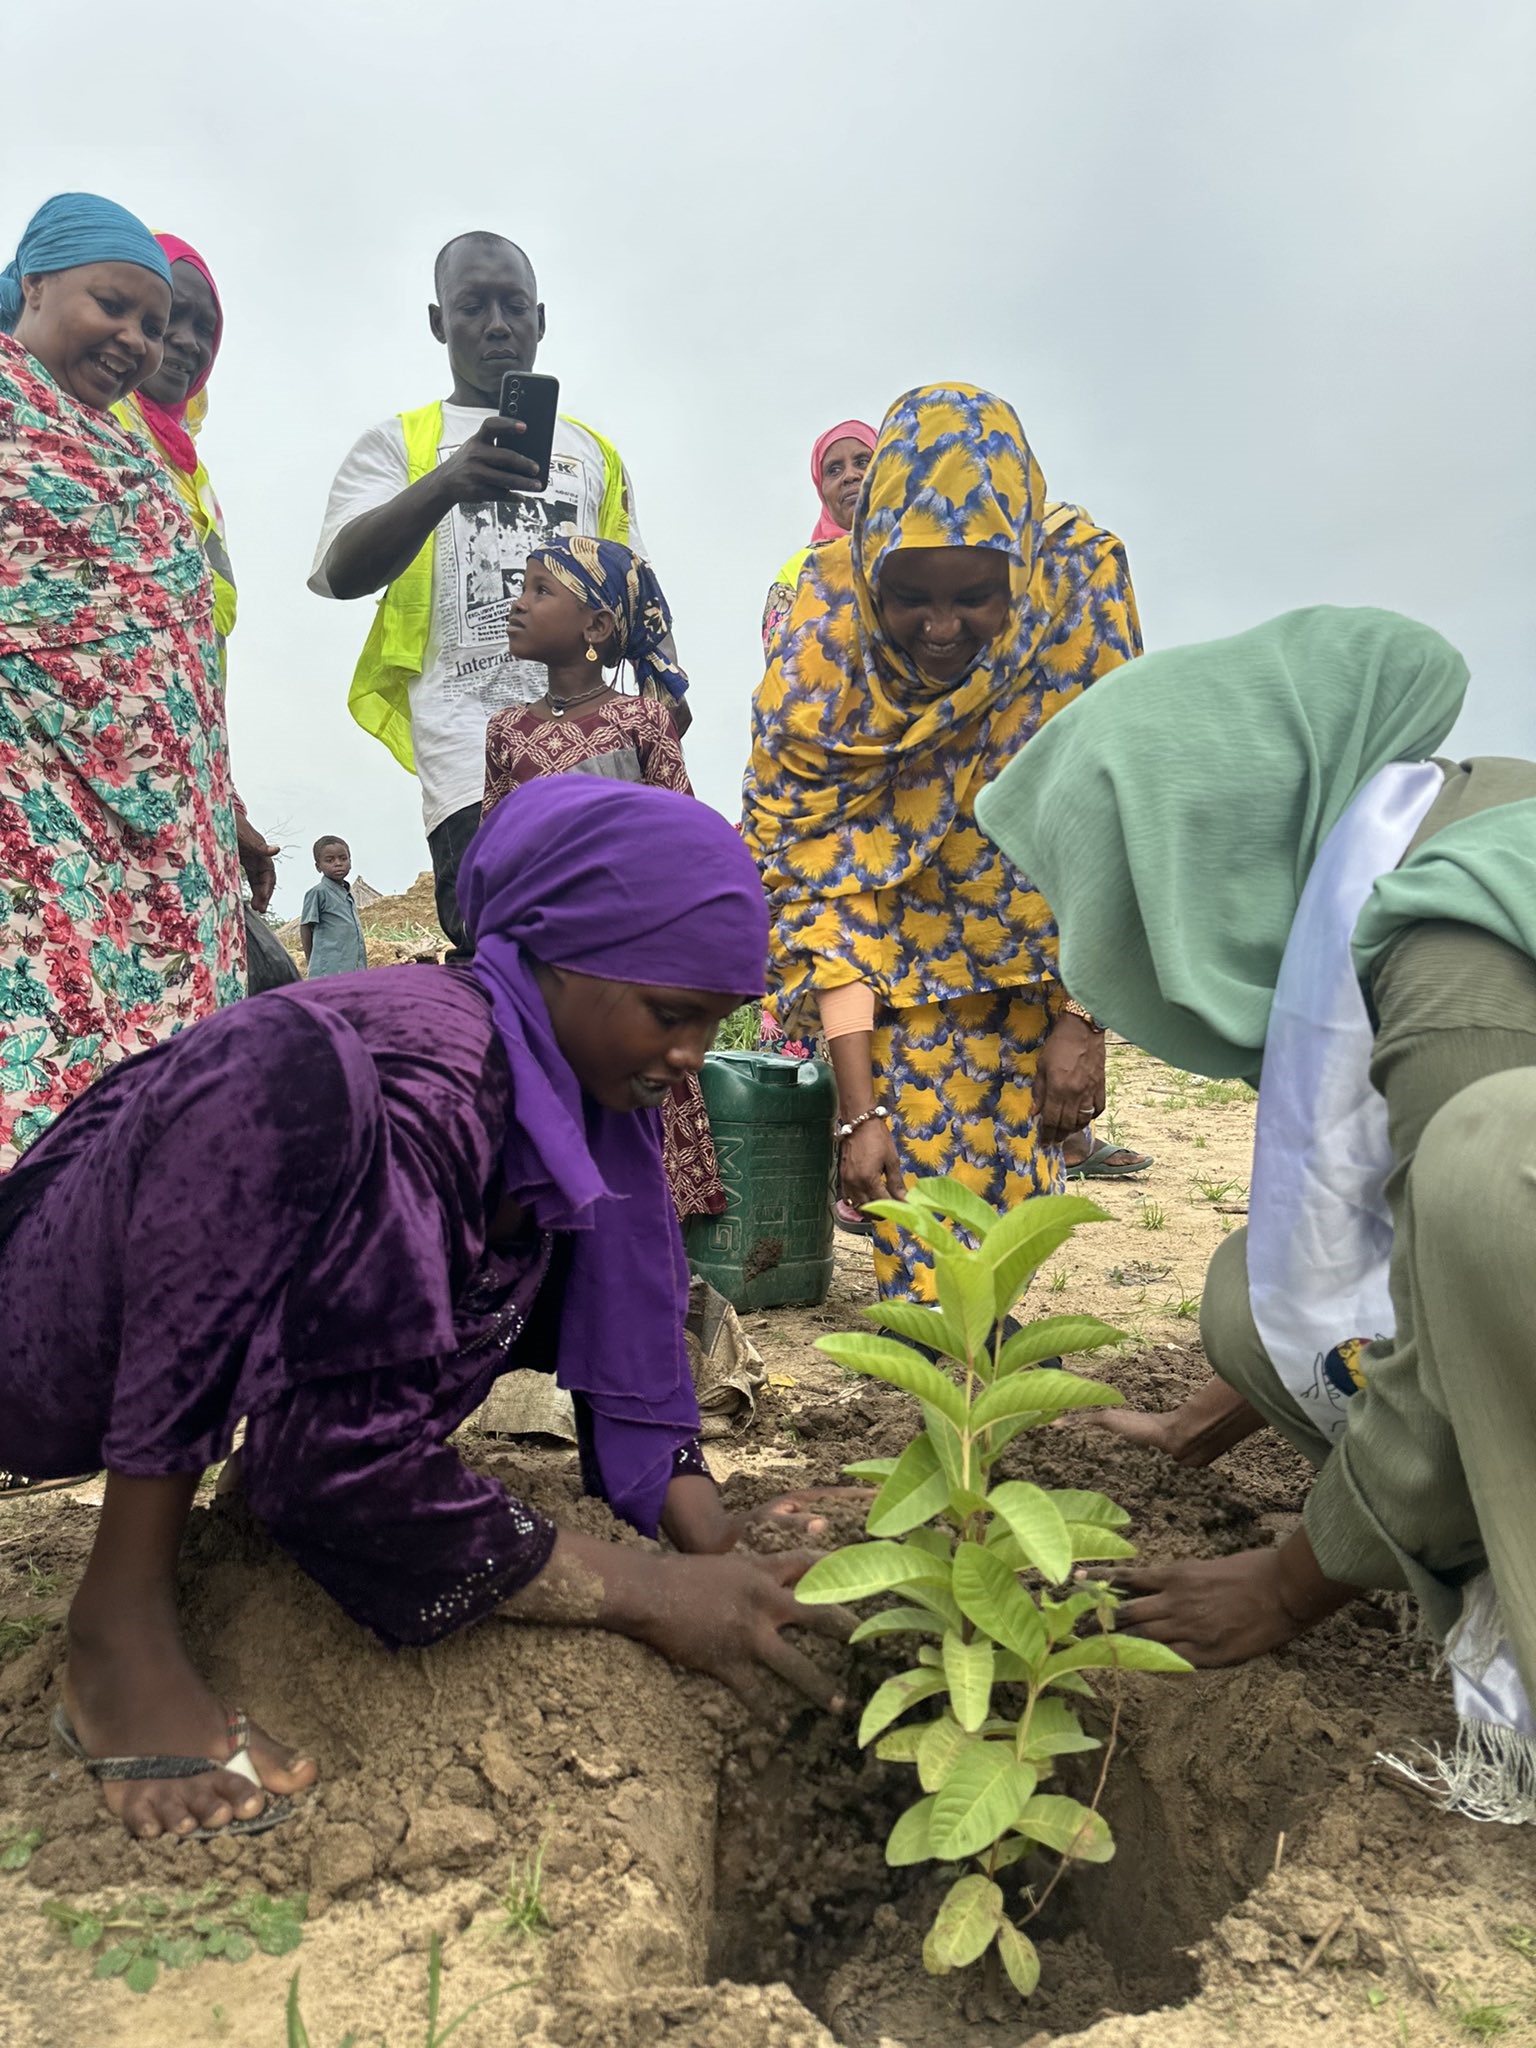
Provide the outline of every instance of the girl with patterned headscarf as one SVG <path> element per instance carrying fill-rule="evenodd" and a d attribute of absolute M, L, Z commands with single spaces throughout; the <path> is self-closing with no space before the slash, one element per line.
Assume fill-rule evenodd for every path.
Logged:
<path fill-rule="evenodd" d="M 508 647 L 513 658 L 546 664 L 550 679 L 545 697 L 530 704 L 510 704 L 492 719 L 487 730 L 484 816 L 513 791 L 536 777 L 581 773 L 693 794 L 669 704 L 682 698 L 688 680 L 673 658 L 670 609 L 650 565 L 618 542 L 579 536 L 532 552 L 508 621 Z M 669 1183 L 680 1220 L 723 1211 L 727 1203 L 698 1080 L 691 1075 L 663 1103 L 664 1151 Z M 626 695 L 606 679 L 605 665 L 632 667 L 639 695 Z"/>
<path fill-rule="evenodd" d="M 856 1205 L 902 1190 L 906 1175 L 950 1175 L 999 1208 L 1059 1185 L 1062 1141 L 1103 1109 L 1103 1040 L 1091 1018 L 1070 1008 L 1058 976 L 1055 931 L 1040 893 L 975 827 L 974 795 L 1054 712 L 1141 647 L 1124 547 L 1074 508 L 1047 509 L 1044 479 L 1010 405 L 969 385 L 915 389 L 891 407 L 868 470 L 850 538 L 818 547 L 803 568 L 791 613 L 754 704 L 753 747 L 744 790 L 746 835 L 770 893 L 772 990 L 787 1029 L 818 1010 L 839 1083 L 841 1193 Z M 875 1268 L 882 1296 L 934 1299 L 931 1258 L 883 1223 L 875 1232 Z"/>

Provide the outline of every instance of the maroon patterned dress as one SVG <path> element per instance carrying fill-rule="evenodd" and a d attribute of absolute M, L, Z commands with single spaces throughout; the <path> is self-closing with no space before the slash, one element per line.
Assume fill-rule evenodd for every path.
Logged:
<path fill-rule="evenodd" d="M 512 705 L 497 713 L 487 729 L 484 815 L 521 784 L 540 776 L 578 772 L 653 785 L 693 795 L 670 710 L 658 699 L 613 695 L 557 718 L 544 714 L 538 705 Z M 662 1104 L 663 1150 L 669 1184 L 680 1221 L 725 1210 L 726 1199 L 699 1082 L 692 1076 Z"/>

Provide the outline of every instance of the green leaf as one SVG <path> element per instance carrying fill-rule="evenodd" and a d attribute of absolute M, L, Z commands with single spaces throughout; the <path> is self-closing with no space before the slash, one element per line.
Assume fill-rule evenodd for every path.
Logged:
<path fill-rule="evenodd" d="M 1003 1917 L 1003 1897 L 1000 1888 L 984 1875 L 968 1874 L 955 1881 L 939 1908 L 924 1947 L 924 1963 L 931 1975 L 968 1966 L 983 1954 L 995 1936 Z"/>
<path fill-rule="evenodd" d="M 996 1211 L 979 1195 L 951 1177 L 929 1179 L 909 1184 L 908 1201 L 943 1215 L 984 1241 L 1000 1220 Z"/>
<path fill-rule="evenodd" d="M 861 1718 L 857 1739 L 860 1746 L 866 1746 L 892 1722 L 911 1707 L 946 1689 L 946 1681 L 941 1670 L 915 1669 L 898 1675 L 884 1682 L 870 1699 Z"/>
<path fill-rule="evenodd" d="M 194 1966 L 203 1956 L 203 1942 L 199 1937 L 190 1934 L 177 1936 L 171 1935 L 158 1937 L 153 1944 L 153 1954 L 167 1969 L 182 1969 Z"/>
<path fill-rule="evenodd" d="M 903 1452 L 869 1508 L 866 1523 L 869 1534 L 876 1537 L 898 1537 L 942 1512 L 948 1503 L 949 1485 L 932 1440 L 926 1432 L 914 1437 Z"/>
<path fill-rule="evenodd" d="M 1096 1700 L 1097 1696 L 1090 1682 L 1077 1671 L 1057 1673 L 1054 1677 L 1041 1680 L 1042 1685 L 1049 1685 L 1060 1691 Z"/>
<path fill-rule="evenodd" d="M 898 1461 L 895 1457 L 881 1457 L 844 1465 L 841 1469 L 842 1476 L 861 1482 L 879 1481 L 885 1479 L 894 1469 Z"/>
<path fill-rule="evenodd" d="M 1003 1519 L 1029 1562 L 1039 1569 L 1050 1583 L 1059 1583 L 1067 1577 L 1074 1557 L 1068 1528 L 1050 1494 L 1028 1482 L 1009 1481 L 998 1486 L 988 1495 L 987 1506 Z"/>
<path fill-rule="evenodd" d="M 1065 1521 L 1119 1529 L 1130 1525 L 1131 1515 L 1103 1493 L 1074 1489 L 1051 1489 L 1049 1494 Z"/>
<path fill-rule="evenodd" d="M 966 1348 L 963 1357 L 976 1362 L 984 1358 L 997 1318 L 994 1308 L 991 1278 L 980 1254 L 959 1250 L 949 1254 L 935 1252 L 935 1271 L 939 1301 L 946 1318 L 963 1331 Z"/>
<path fill-rule="evenodd" d="M 874 1753 L 881 1761 L 915 1764 L 920 1746 L 933 1723 L 913 1723 L 892 1730 L 882 1736 L 876 1744 Z"/>
<path fill-rule="evenodd" d="M 1083 1617 L 1103 1607 L 1106 1588 L 1097 1587 L 1093 1590 L 1085 1589 L 1073 1592 L 1060 1601 L 1042 1597 L 1039 1606 L 1052 1645 L 1066 1640 Z"/>
<path fill-rule="evenodd" d="M 936 1635 L 943 1632 L 937 1617 L 919 1607 L 899 1606 L 883 1610 L 865 1619 L 853 1630 L 848 1639 L 852 1644 L 892 1634 L 910 1631 Z"/>
<path fill-rule="evenodd" d="M 942 1662 L 949 1689 L 952 1708 L 957 1722 L 967 1732 L 976 1732 L 987 1717 L 993 1680 L 994 1651 L 992 1642 L 983 1636 L 966 1643 L 956 1632 L 949 1632 L 943 1637 Z"/>
<path fill-rule="evenodd" d="M 303 1935 L 303 1927 L 295 1921 L 274 1919 L 256 1931 L 256 1944 L 262 1953 L 272 1956 L 281 1956 L 291 1953 L 300 1945 Z"/>
<path fill-rule="evenodd" d="M 1037 1853 L 1037 1845 L 1016 1835 L 994 1845 L 987 1853 L 990 1866 L 994 1873 L 1001 1871 L 1031 1854 Z"/>
<path fill-rule="evenodd" d="M 1037 1268 L 1058 1249 L 1080 1224 L 1110 1220 L 1106 1212 L 1083 1197 L 1061 1195 L 1032 1197 L 1008 1212 L 990 1234 L 980 1255 L 992 1271 L 995 1311 L 999 1317 L 1009 1312 Z"/>
<path fill-rule="evenodd" d="M 884 1380 L 937 1409 L 958 1427 L 963 1426 L 966 1406 L 962 1390 L 939 1369 L 918 1355 L 910 1346 L 893 1339 L 861 1333 L 849 1333 L 819 1339 L 816 1347 L 847 1368 Z"/>
<path fill-rule="evenodd" d="M 876 1302 L 862 1311 L 869 1320 L 915 1343 L 931 1347 L 950 1357 L 963 1356 L 964 1334 L 962 1329 L 950 1321 L 939 1307 L 904 1301 Z"/>
<path fill-rule="evenodd" d="M 811 1604 L 833 1604 L 860 1599 L 926 1578 L 942 1586 L 945 1574 L 939 1560 L 909 1545 L 884 1540 L 848 1546 L 821 1558 L 794 1586 L 796 1599 Z"/>
<path fill-rule="evenodd" d="M 947 1713 L 924 1727 L 915 1758 L 920 1783 L 924 1792 L 934 1793 L 938 1792 L 961 1755 L 974 1739 Z"/>
<path fill-rule="evenodd" d="M 123 1973 L 123 1981 L 128 1989 L 136 1993 L 148 1993 L 158 1980 L 159 1968 L 158 1963 L 152 1955 L 140 1952 L 136 1954 L 132 1962 Z"/>
<path fill-rule="evenodd" d="M 1111 1860 L 1115 1852 L 1113 1836 L 1102 1816 L 1078 1801 L 1062 1795 L 1048 1794 L 1031 1798 L 1015 1820 L 1020 1834 L 1070 1859 L 1100 1864 Z"/>
<path fill-rule="evenodd" d="M 913 1582 L 903 1589 L 908 1599 L 926 1609 L 949 1630 L 961 1631 L 964 1618 L 947 1585 L 931 1581 Z"/>
<path fill-rule="evenodd" d="M 977 1511 L 984 1503 L 983 1492 L 984 1482 L 979 1445 L 974 1439 L 968 1441 L 948 1419 L 925 1404 L 923 1410 L 926 1432 L 933 1443 L 949 1487 L 950 1511 L 961 1516 Z"/>
<path fill-rule="evenodd" d="M 1073 1712 L 1062 1700 L 1047 1696 L 1037 1699 L 1030 1715 L 1023 1750 L 1024 1760 L 1040 1760 L 1059 1755 L 1096 1750 L 1102 1747 L 1101 1742 L 1085 1733 Z"/>
<path fill-rule="evenodd" d="M 226 1960 L 236 1964 L 246 1961 L 255 1953 L 254 1945 L 246 1935 L 236 1930 L 231 1930 L 227 1937 L 225 1951 Z"/>
<path fill-rule="evenodd" d="M 229 1937 L 228 1933 L 223 1927 L 211 1927 L 203 1937 L 204 1948 L 208 1957 L 220 1957 L 225 1954 Z"/>
<path fill-rule="evenodd" d="M 939 1219 L 933 1211 L 914 1202 L 884 1199 L 864 1205 L 862 1213 L 893 1224 L 936 1251 L 952 1254 L 963 1249 L 954 1235 Z"/>
<path fill-rule="evenodd" d="M 1096 1523 L 1069 1522 L 1067 1526 L 1072 1546 L 1073 1562 L 1114 1560 L 1134 1558 L 1137 1553 L 1135 1545 L 1117 1531 Z"/>
<path fill-rule="evenodd" d="M 1001 1378 L 1015 1371 L 1072 1353 L 1092 1351 L 1124 1341 L 1124 1333 L 1092 1316 L 1064 1315 L 1037 1319 L 1010 1336 L 1003 1348 L 997 1374 Z"/>
<path fill-rule="evenodd" d="M 931 1820 L 936 1801 L 931 1795 L 920 1800 L 902 1814 L 893 1827 L 885 1845 L 885 1860 L 891 1867 L 902 1867 L 928 1860 L 934 1853 L 930 1845 Z"/>
<path fill-rule="evenodd" d="M 910 1532 L 904 1540 L 907 1548 L 920 1549 L 929 1555 L 942 1561 L 947 1576 L 953 1539 L 943 1529 L 919 1528 Z"/>
<path fill-rule="evenodd" d="M 1048 1683 L 1065 1673 L 1075 1673 L 1086 1669 L 1109 1668 L 1155 1672 L 1188 1672 L 1194 1668 L 1165 1644 L 1127 1633 L 1109 1632 L 1082 1639 L 1051 1657 L 1046 1665 L 1044 1682 Z"/>
<path fill-rule="evenodd" d="M 1037 1367 L 1001 1379 L 984 1389 L 973 1404 L 970 1421 L 973 1431 L 1021 1416 L 1047 1421 L 1072 1410 L 1121 1404 L 1124 1396 L 1116 1389 L 1057 1368 Z"/>
<path fill-rule="evenodd" d="M 122 1975 L 129 1967 L 140 1952 L 137 1943 L 120 1943 L 108 1948 L 97 1960 L 92 1974 L 97 1978 L 105 1979 Z"/>
<path fill-rule="evenodd" d="M 1027 1809 L 1039 1777 L 1033 1766 L 1017 1761 L 1009 1744 L 977 1742 L 960 1757 L 936 1796 L 929 1830 L 932 1855 L 942 1860 L 957 1860 L 978 1853 L 999 1838 Z"/>
<path fill-rule="evenodd" d="M 1014 1987 L 1022 1997 L 1028 1998 L 1037 1987 L 1041 1968 L 1038 1952 L 1033 1942 L 1009 1921 L 1004 1920 L 998 1928 L 996 1937 L 1002 1962 Z"/>
<path fill-rule="evenodd" d="M 103 1922 L 95 1916 L 82 1914 L 69 1929 L 69 1942 L 71 1947 L 82 1950 L 93 1948 L 103 1937 L 105 1930 Z"/>
<path fill-rule="evenodd" d="M 1034 1605 L 1007 1567 L 980 1545 L 968 1541 L 960 1546 L 955 1557 L 952 1585 L 953 1595 L 967 1618 L 999 1644 L 1020 1657 L 1031 1673 L 1043 1658 L 1047 1647 L 1044 1626 Z"/>

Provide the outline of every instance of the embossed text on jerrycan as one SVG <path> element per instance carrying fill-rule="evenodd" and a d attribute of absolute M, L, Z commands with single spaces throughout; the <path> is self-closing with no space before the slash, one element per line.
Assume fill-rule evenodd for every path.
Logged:
<path fill-rule="evenodd" d="M 700 1080 L 728 1202 L 723 1214 L 693 1219 L 687 1231 L 686 1248 L 691 1267 L 739 1310 L 820 1303 L 827 1296 L 833 1271 L 831 1187 L 835 1090 L 830 1072 L 818 1061 L 803 1062 L 759 1052 L 731 1051 L 708 1054 Z"/>

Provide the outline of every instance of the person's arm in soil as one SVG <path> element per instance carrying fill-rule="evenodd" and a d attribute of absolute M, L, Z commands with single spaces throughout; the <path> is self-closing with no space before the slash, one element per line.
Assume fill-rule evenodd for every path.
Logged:
<path fill-rule="evenodd" d="M 1124 1408 L 1085 1411 L 1072 1417 L 1071 1425 L 1084 1424 L 1105 1430 L 1141 1447 L 1160 1451 L 1185 1469 L 1203 1469 L 1267 1425 L 1261 1412 L 1214 1374 L 1206 1384 L 1173 1410 L 1151 1413 Z"/>
<path fill-rule="evenodd" d="M 401 576 L 446 514 L 457 504 L 505 500 L 537 489 L 537 469 L 531 460 L 498 443 L 525 431 L 521 423 L 491 416 L 443 462 L 386 502 L 356 515 L 331 541 L 320 572 L 331 596 L 346 600 L 375 592 Z"/>

